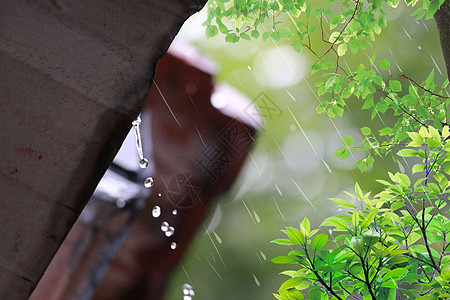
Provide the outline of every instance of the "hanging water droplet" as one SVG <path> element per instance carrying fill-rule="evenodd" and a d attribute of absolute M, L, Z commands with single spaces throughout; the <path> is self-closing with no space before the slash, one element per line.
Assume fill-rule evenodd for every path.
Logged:
<path fill-rule="evenodd" d="M 136 142 L 136 146 L 138 153 L 139 157 L 141 160 L 141 162 L 139 163 L 141 166 L 141 163 L 144 159 L 141 140 L 140 131 L 141 120 L 139 116 L 132 122 L 134 132 L 135 134 Z M 148 160 L 147 163 L 148 165 Z"/>
<path fill-rule="evenodd" d="M 174 227 L 170 226 L 167 228 L 167 231 L 165 231 L 165 235 L 168 237 L 172 236 L 172 234 L 173 236 L 175 231 Z"/>
<path fill-rule="evenodd" d="M 137 126 L 141 124 L 141 120 L 140 116 L 137 116 L 137 117 L 132 123 L 133 126 Z"/>
<path fill-rule="evenodd" d="M 422 48 L 419 44 L 418 49 L 421 50 L 422 50 Z"/>
<path fill-rule="evenodd" d="M 152 210 L 152 215 L 154 218 L 158 218 L 161 214 L 161 208 L 159 206 L 155 206 Z"/>
<path fill-rule="evenodd" d="M 177 244 L 174 242 L 172 242 L 170 247 L 171 247 L 172 250 L 175 250 L 177 248 Z"/>
<path fill-rule="evenodd" d="M 185 295 L 184 297 L 183 295 L 183 300 L 192 300 L 192 297 L 187 295 Z"/>
<path fill-rule="evenodd" d="M 147 188 L 149 188 L 153 186 L 154 181 L 152 177 L 147 177 L 149 178 L 146 178 L 144 182 L 144 186 Z"/>
<path fill-rule="evenodd" d="M 158 193 L 158 196 L 161 197 L 163 195 L 160 193 Z"/>
<path fill-rule="evenodd" d="M 139 163 L 140 168 L 147 168 L 148 164 L 148 160 L 146 158 L 142 158 Z"/>
<path fill-rule="evenodd" d="M 250 65 L 248 65 L 248 68 L 251 72 L 252 69 Z"/>
<path fill-rule="evenodd" d="M 172 212 L 173 215 L 177 215 L 178 213 L 178 212 L 175 208 Z"/>
<path fill-rule="evenodd" d="M 164 233 L 165 232 L 167 231 L 169 227 L 169 223 L 165 221 L 163 221 L 161 225 L 161 229 Z"/>

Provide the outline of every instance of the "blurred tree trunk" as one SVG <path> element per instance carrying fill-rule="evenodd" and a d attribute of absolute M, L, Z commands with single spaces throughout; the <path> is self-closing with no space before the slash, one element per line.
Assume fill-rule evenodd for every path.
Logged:
<path fill-rule="evenodd" d="M 146 97 L 157 59 L 165 53 L 172 39 L 189 16 L 202 7 L 196 0 L 126 0 L 76 0 L 1 0 L 0 5 L 0 102 L 0 152 L 2 159 L 0 166 L 0 241 L 0 299 L 27 299 L 33 290 L 124 140 Z"/>
<path fill-rule="evenodd" d="M 450 81 L 450 0 L 446 0 L 439 10 L 436 13 L 434 17 L 436 21 L 439 33 L 444 60 L 446 65 L 447 72 L 447 76 Z"/>

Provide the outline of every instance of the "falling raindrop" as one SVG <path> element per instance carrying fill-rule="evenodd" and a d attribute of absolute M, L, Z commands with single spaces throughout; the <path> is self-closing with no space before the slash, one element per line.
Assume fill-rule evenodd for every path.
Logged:
<path fill-rule="evenodd" d="M 165 231 L 165 235 L 168 237 L 173 236 L 175 231 L 174 227 L 170 226 L 167 228 L 167 231 Z"/>
<path fill-rule="evenodd" d="M 251 72 L 252 69 L 250 65 L 248 65 L 248 68 Z"/>
<path fill-rule="evenodd" d="M 265 254 L 260 250 L 260 254 L 263 259 L 263 260 L 267 260 L 267 258 Z"/>
<path fill-rule="evenodd" d="M 161 197 L 163 195 L 160 193 L 158 193 L 158 196 Z"/>
<path fill-rule="evenodd" d="M 178 213 L 178 212 L 175 208 L 172 212 L 173 215 L 177 215 Z"/>
<path fill-rule="evenodd" d="M 167 231 L 169 227 L 169 223 L 165 221 L 163 221 L 161 225 L 161 229 L 164 233 L 165 232 Z"/>
<path fill-rule="evenodd" d="M 254 279 L 257 286 L 261 286 L 260 282 L 259 281 L 256 276 L 252 273 Z"/>
<path fill-rule="evenodd" d="M 123 199 L 117 199 L 116 202 L 116 206 L 119 208 L 124 208 L 126 205 L 126 201 Z"/>
<path fill-rule="evenodd" d="M 217 109 L 221 109 L 227 106 L 228 100 L 225 94 L 217 92 L 216 92 L 212 94 L 210 101 L 213 107 L 214 107 Z"/>
<path fill-rule="evenodd" d="M 147 177 L 149 178 L 146 178 L 144 182 L 144 186 L 147 188 L 149 188 L 153 186 L 154 181 L 152 177 Z"/>
<path fill-rule="evenodd" d="M 163 231 L 167 237 L 173 236 L 175 232 L 175 228 L 169 225 L 169 223 L 165 221 L 163 221 L 161 225 L 161 231 Z"/>
<path fill-rule="evenodd" d="M 158 218 L 161 214 L 161 208 L 159 206 L 155 206 L 152 210 L 152 215 L 154 218 Z"/>
<path fill-rule="evenodd" d="M 282 196 L 283 195 L 281 190 L 280 189 L 276 183 L 275 185 L 276 189 L 280 196 Z"/>
<path fill-rule="evenodd" d="M 148 165 L 148 160 L 146 158 L 142 158 L 139 163 L 140 168 L 146 168 Z"/>
<path fill-rule="evenodd" d="M 174 242 L 172 242 L 170 247 L 171 247 L 172 250 L 175 250 L 177 248 L 177 244 Z"/>
<path fill-rule="evenodd" d="M 222 240 L 217 233 L 213 231 L 213 233 L 218 243 L 221 244 L 222 242 Z"/>
<path fill-rule="evenodd" d="M 191 300 L 195 294 L 195 293 L 191 285 L 187 284 L 183 284 L 182 288 L 183 290 L 183 300 Z"/>
<path fill-rule="evenodd" d="M 418 49 L 421 50 L 422 50 L 422 48 L 419 44 Z"/>
<path fill-rule="evenodd" d="M 259 223 L 260 223 L 260 218 L 258 214 L 255 212 L 257 211 L 253 211 L 255 219 L 256 222 Z"/>

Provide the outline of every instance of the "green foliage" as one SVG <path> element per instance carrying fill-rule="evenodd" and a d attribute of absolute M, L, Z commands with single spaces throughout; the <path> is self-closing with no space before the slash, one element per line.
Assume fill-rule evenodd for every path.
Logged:
<path fill-rule="evenodd" d="M 307 217 L 300 223 L 300 230 L 293 228 L 285 229 L 288 239 L 272 241 L 278 244 L 291 246 L 291 250 L 287 256 L 280 256 L 271 260 L 275 263 L 286 263 L 298 265 L 298 270 L 286 271 L 282 273 L 290 278 L 281 285 L 277 299 L 303 299 L 308 288 L 313 287 L 308 293 L 307 299 L 398 299 L 402 295 L 418 299 L 450 299 L 450 256 L 448 249 L 450 242 L 450 221 L 446 202 L 450 185 L 444 174 L 450 173 L 450 143 L 447 139 L 450 135 L 449 127 L 445 126 L 441 133 L 433 127 L 421 127 L 419 131 L 409 133 L 411 142 L 397 154 L 404 157 L 414 157 L 421 162 L 413 167 L 420 171 L 420 176 L 414 183 L 408 175 L 400 173 L 388 173 L 390 181 L 378 180 L 385 186 L 383 190 L 372 198 L 369 193 L 364 194 L 359 185 L 355 184 L 355 194 L 346 193 L 351 197 L 351 201 L 334 198 L 330 200 L 338 204 L 345 214 L 330 217 L 323 222 L 321 227 L 330 227 L 330 238 L 326 233 L 316 234 L 317 230 L 311 231 Z M 347 139 L 344 144 L 351 146 Z M 333 242 L 330 249 L 329 240 Z"/>
<path fill-rule="evenodd" d="M 208 6 L 208 17 L 204 24 L 208 38 L 223 33 L 227 42 L 235 43 L 242 39 L 257 39 L 289 42 L 297 52 L 309 51 L 315 59 L 310 72 L 321 77 L 314 85 L 322 101 L 315 110 L 319 114 L 327 113 L 331 118 L 343 115 L 350 98 L 361 102 L 361 109 L 369 111 L 372 119 L 388 113 L 395 116 L 395 123 L 380 129 L 372 128 L 370 120 L 360 129 L 364 138 L 360 141 L 349 135 L 342 137 L 342 146 L 337 149 L 334 156 L 345 160 L 354 151 L 364 151 L 367 155 L 355 164 L 362 173 L 373 166 L 375 156 L 386 156 L 399 146 L 404 148 L 396 153 L 402 157 L 413 157 L 416 163 L 411 167 L 412 176 L 404 173 L 388 173 L 390 181 L 378 180 L 385 188 L 373 198 L 356 184 L 354 194 L 347 193 L 353 200 L 331 198 L 346 213 L 330 217 L 322 223 L 320 227 L 329 227 L 329 234 L 311 230 L 309 220 L 304 217 L 299 229 L 288 227 L 283 231 L 288 238 L 273 240 L 277 244 L 290 246 L 289 254 L 272 258 L 273 263 L 294 265 L 296 269 L 281 272 L 288 277 L 274 297 L 282 300 L 303 299 L 399 299 L 408 297 L 415 299 L 450 299 L 450 257 L 448 250 L 450 243 L 450 219 L 446 208 L 449 182 L 446 176 L 450 173 L 450 132 L 445 114 L 450 101 L 443 91 L 448 85 L 448 78 L 441 86 L 436 85 L 433 70 L 421 83 L 404 74 L 398 78 L 392 78 L 390 61 L 381 57 L 380 61 L 373 54 L 368 65 L 361 63 L 353 70 L 346 70 L 340 63 L 341 57 L 367 51 L 387 24 L 385 7 L 397 8 L 400 0 L 365 0 L 343 1 L 327 0 L 325 7 L 315 7 L 316 3 L 311 0 L 212 0 Z M 417 19 L 430 19 L 445 0 L 422 0 L 405 0 L 406 5 L 419 6 L 412 15 Z M 326 49 L 320 52 L 312 42 L 314 36 L 319 36 Z"/>
<path fill-rule="evenodd" d="M 345 70 L 339 63 L 340 57 L 368 49 L 387 25 L 385 7 L 396 8 L 399 4 L 399 0 L 344 1 L 338 8 L 332 0 L 328 0 L 326 7 L 314 7 L 315 3 L 310 0 L 266 0 L 262 1 L 242 0 L 213 0 L 208 3 L 208 18 L 203 24 L 206 28 L 206 36 L 211 37 L 217 35 L 219 31 L 224 34 L 226 42 L 235 43 L 242 39 L 262 38 L 263 42 L 270 39 L 275 42 L 286 40 L 299 52 L 306 49 L 316 58 L 310 70 L 312 74 L 319 72 L 324 79 L 314 83 L 318 96 L 325 98 L 317 107 L 317 114 L 327 113 L 330 117 L 343 116 L 349 98 L 359 99 L 363 109 L 371 111 L 372 120 L 387 113 L 397 116 L 396 124 L 377 130 L 367 127 L 372 132 L 361 141 L 352 147 L 342 147 L 336 150 L 335 156 L 344 159 L 349 157 L 351 152 L 358 150 L 363 151 L 367 154 L 354 165 L 362 172 L 373 166 L 374 156 L 390 154 L 392 149 L 405 143 L 408 131 L 415 131 L 422 126 L 432 125 L 439 130 L 446 121 L 446 109 L 450 101 L 450 97 L 445 97 L 442 89 L 438 89 L 434 81 L 434 71 L 420 84 L 407 76 L 402 76 L 402 81 L 390 77 L 391 62 L 382 58 L 378 65 L 374 54 L 371 58 L 371 65 L 367 66 L 361 63 L 355 70 Z M 431 18 L 445 0 L 423 0 L 421 7 L 416 10 L 417 18 Z M 321 54 L 311 43 L 313 35 L 319 35 L 326 48 Z M 418 0 L 404 0 L 407 5 L 417 6 Z M 324 27 L 324 18 L 329 21 L 329 29 Z M 377 64 L 383 72 L 381 76 L 377 71 Z M 287 15 L 288 21 L 282 19 L 280 15 Z"/>

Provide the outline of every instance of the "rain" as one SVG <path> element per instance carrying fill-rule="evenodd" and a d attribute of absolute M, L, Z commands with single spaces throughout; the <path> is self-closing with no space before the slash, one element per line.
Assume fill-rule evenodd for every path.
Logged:
<path fill-rule="evenodd" d="M 317 95 L 314 83 L 319 78 L 308 75 L 314 57 L 306 51 L 298 54 L 287 44 L 257 41 L 241 41 L 236 44 L 225 44 L 221 35 L 210 39 L 205 38 L 201 24 L 206 16 L 204 10 L 189 19 L 176 39 L 194 45 L 205 55 L 212 59 L 220 66 L 216 82 L 225 82 L 242 92 L 259 107 L 260 113 L 265 116 L 256 141 L 236 184 L 226 196 L 220 197 L 220 214 L 210 212 L 211 216 L 200 232 L 170 283 L 166 299 L 180 299 L 180 285 L 184 299 L 191 299 L 195 296 L 196 300 L 213 299 L 218 295 L 226 295 L 222 299 L 269 299 L 272 292 L 276 292 L 282 280 L 277 274 L 281 269 L 270 262 L 270 258 L 283 254 L 284 249 L 269 242 L 280 237 L 280 231 L 287 226 L 295 226 L 306 215 L 316 229 L 325 218 L 336 212 L 337 206 L 326 199 L 332 197 L 346 197 L 343 191 L 349 191 L 357 180 L 364 190 L 380 188 L 365 183 L 381 177 L 383 168 L 404 170 L 408 163 L 404 160 L 393 165 L 381 157 L 376 159 L 381 169 L 361 174 L 353 165 L 363 156 L 356 151 L 345 161 L 333 157 L 334 151 L 342 145 L 341 139 L 350 133 L 357 143 L 364 138 L 359 130 L 362 119 L 370 120 L 370 116 L 359 113 L 360 103 L 355 99 L 349 99 L 343 118 L 334 118 L 328 114 L 317 115 L 314 108 L 325 99 Z M 383 32 L 373 50 L 342 58 L 340 63 L 348 71 L 362 62 L 369 66 L 371 56 L 375 53 L 377 58 L 388 58 L 394 67 L 387 73 L 378 69 L 377 63 L 373 66 L 377 73 L 386 77 L 420 73 L 418 69 L 435 68 L 441 76 L 442 57 L 436 44 L 427 42 L 430 32 L 436 33 L 434 27 L 424 21 L 416 22 L 411 18 L 406 21 L 409 12 L 403 9 L 389 21 L 398 29 L 394 32 Z M 211 99 L 211 105 L 218 110 L 227 108 L 229 99 L 217 92 Z M 381 128 L 392 123 L 391 117 L 379 114 L 373 122 L 375 127 Z M 168 237 L 174 236 L 176 229 L 164 220 L 161 225 L 161 231 Z M 270 107 L 257 102 L 257 97 L 263 91 L 274 105 Z M 425 52 L 430 59 L 418 66 L 409 62 L 416 59 Z M 182 130 L 181 125 L 156 83 L 155 84 L 172 116 Z M 161 207 L 153 206 L 153 217 L 158 218 L 161 214 Z M 172 242 L 170 248 L 175 251 L 177 244 Z M 197 128 L 197 132 L 206 147 L 205 142 Z M 178 210 L 171 210 L 174 216 L 178 215 Z M 280 111 L 272 114 L 275 107 Z M 289 14 L 286 21 L 293 20 Z"/>

